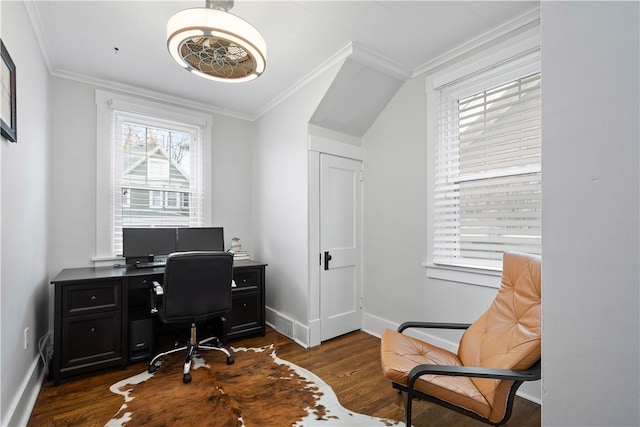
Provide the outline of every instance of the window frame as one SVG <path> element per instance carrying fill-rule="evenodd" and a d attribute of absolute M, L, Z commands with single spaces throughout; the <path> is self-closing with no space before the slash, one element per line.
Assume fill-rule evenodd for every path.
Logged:
<path fill-rule="evenodd" d="M 121 94 L 100 89 L 95 89 L 96 115 L 96 132 L 96 251 L 92 261 L 97 263 L 122 259 L 119 255 L 114 253 L 113 242 L 113 208 L 114 204 L 113 181 L 115 171 L 112 144 L 113 120 L 113 110 L 115 109 L 182 123 L 201 128 L 203 215 L 203 226 L 209 226 L 212 220 L 211 165 L 212 114 L 184 106 L 165 103 L 137 96 Z M 178 204 L 183 205 L 183 201 Z"/>
<path fill-rule="evenodd" d="M 539 253 L 541 246 L 538 238 L 532 240 L 527 236 L 538 236 L 528 233 L 523 227 L 510 230 L 500 222 L 516 220 L 520 226 L 529 225 L 535 233 L 541 231 L 541 183 L 540 143 L 541 136 L 540 119 L 540 70 L 531 72 L 540 62 L 535 54 L 532 58 L 533 66 L 517 67 L 517 71 L 509 72 L 490 70 L 498 76 L 490 80 L 492 85 L 504 75 L 506 80 L 488 88 L 481 79 L 469 85 L 464 82 L 461 88 L 455 86 L 442 89 L 439 113 L 440 118 L 438 147 L 443 156 L 440 164 L 436 160 L 435 172 L 439 177 L 434 186 L 434 195 L 438 195 L 439 216 L 434 212 L 437 237 L 432 243 L 438 250 L 433 256 L 433 264 L 451 266 L 464 266 L 480 269 L 501 270 L 502 262 L 501 251 L 512 250 Z M 488 127 L 480 120 L 481 136 L 488 130 L 497 138 L 467 138 L 463 129 L 463 103 L 472 98 L 486 98 L 486 94 L 507 87 L 516 87 L 517 101 L 515 110 L 508 113 L 510 118 L 517 117 L 516 121 L 496 122 Z M 493 210 L 502 208 L 494 194 L 505 192 L 503 200 L 514 203 L 519 196 L 538 201 L 518 205 L 522 210 L 506 211 L 494 216 Z M 500 107 L 494 112 L 490 104 L 480 103 L 474 110 L 479 118 L 484 118 L 486 113 L 492 114 L 505 109 L 504 105 L 513 106 L 513 92 L 506 97 L 494 100 Z M 518 129 L 517 139 L 504 132 L 505 123 L 513 130 Z M 537 222 L 531 218 L 531 213 L 539 218 Z M 506 234 L 517 233 L 510 240 Z M 477 211 L 469 216 L 469 209 Z M 539 96 L 530 99 L 531 94 Z M 470 141 L 477 145 L 469 146 Z"/>
<path fill-rule="evenodd" d="M 510 79 L 508 72 L 491 79 L 486 78 L 488 70 L 513 68 L 513 64 L 520 64 L 521 68 L 512 73 L 512 80 L 541 71 L 539 60 L 540 54 L 540 39 L 539 26 L 535 26 L 509 40 L 504 41 L 482 51 L 477 50 L 465 57 L 447 65 L 425 77 L 427 144 L 427 202 L 427 238 L 425 247 L 426 259 L 422 264 L 426 271 L 427 278 L 495 288 L 499 288 L 502 266 L 488 265 L 483 267 L 475 266 L 438 264 L 434 262 L 435 198 L 435 174 L 433 173 L 437 158 L 438 142 L 438 126 L 439 88 L 466 79 L 480 83 L 484 90 L 497 86 Z M 530 65 L 531 57 L 538 57 L 537 65 Z M 470 90 L 468 94 L 472 94 L 474 90 Z"/>

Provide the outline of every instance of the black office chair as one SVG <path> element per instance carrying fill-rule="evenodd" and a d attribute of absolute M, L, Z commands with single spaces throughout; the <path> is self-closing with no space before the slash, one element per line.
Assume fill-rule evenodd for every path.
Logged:
<path fill-rule="evenodd" d="M 187 351 L 183 371 L 183 382 L 188 384 L 191 380 L 190 370 L 193 356 L 199 350 L 217 350 L 226 354 L 228 365 L 234 364 L 234 359 L 216 336 L 198 342 L 196 338 L 196 324 L 212 318 L 223 318 L 229 312 L 231 305 L 231 297 L 233 266 L 233 255 L 226 252 L 180 252 L 168 255 L 165 269 L 163 285 L 153 281 L 152 300 L 161 302 L 159 309 L 154 302 L 152 311 L 158 312 L 163 323 L 191 323 L 191 336 L 185 345 L 156 355 L 149 364 L 148 373 L 154 373 L 158 368 L 157 362 L 163 357 L 183 350 Z M 213 340 L 215 345 L 205 345 Z"/>

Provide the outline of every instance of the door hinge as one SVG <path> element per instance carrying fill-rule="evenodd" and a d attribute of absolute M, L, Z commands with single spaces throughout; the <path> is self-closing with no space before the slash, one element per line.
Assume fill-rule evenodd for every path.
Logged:
<path fill-rule="evenodd" d="M 364 171 L 362 170 L 358 171 L 360 172 L 360 182 L 363 182 L 364 180 Z"/>

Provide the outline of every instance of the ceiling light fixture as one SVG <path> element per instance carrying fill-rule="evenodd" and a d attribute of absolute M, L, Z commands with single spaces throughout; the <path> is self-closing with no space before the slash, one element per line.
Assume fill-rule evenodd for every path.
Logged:
<path fill-rule="evenodd" d="M 167 26 L 167 46 L 171 55 L 177 63 L 185 69 L 201 77 L 217 81 L 232 82 L 241 82 L 253 80 L 264 72 L 266 65 L 266 44 L 260 33 L 248 22 L 228 12 L 233 7 L 234 1 L 216 1 L 206 0 L 206 7 L 187 9 L 177 13 L 169 19 Z"/>

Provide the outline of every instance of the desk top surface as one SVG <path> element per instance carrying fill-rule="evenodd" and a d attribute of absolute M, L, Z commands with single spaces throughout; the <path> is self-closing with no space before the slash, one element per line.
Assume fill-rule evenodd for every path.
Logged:
<path fill-rule="evenodd" d="M 138 268 L 134 266 L 124 266 L 89 267 L 64 269 L 51 280 L 51 284 L 59 283 L 91 280 L 100 279 L 113 279 L 136 276 L 161 275 L 164 273 L 164 267 L 148 268 Z M 234 269 L 246 267 L 258 267 L 265 266 L 268 264 L 250 260 L 239 260 L 234 262 Z"/>

